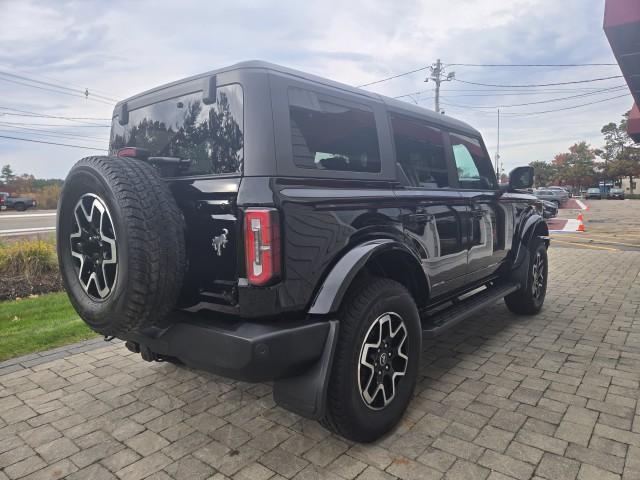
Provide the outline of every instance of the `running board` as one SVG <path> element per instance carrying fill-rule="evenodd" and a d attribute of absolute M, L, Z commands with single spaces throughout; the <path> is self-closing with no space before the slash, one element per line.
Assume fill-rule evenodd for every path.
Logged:
<path fill-rule="evenodd" d="M 438 336 L 484 308 L 489 306 L 513 292 L 519 289 L 520 285 L 516 283 L 507 283 L 490 287 L 455 303 L 451 306 L 433 315 L 425 318 L 429 323 L 423 327 L 423 337 L 430 338 Z"/>

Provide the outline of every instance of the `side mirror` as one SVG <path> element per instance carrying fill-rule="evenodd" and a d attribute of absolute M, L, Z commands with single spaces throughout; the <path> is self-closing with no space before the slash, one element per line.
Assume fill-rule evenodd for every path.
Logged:
<path fill-rule="evenodd" d="M 518 167 L 512 170 L 509 175 L 509 189 L 523 189 L 532 188 L 534 181 L 534 171 L 533 167 L 527 166 L 521 166 L 523 167 Z"/>

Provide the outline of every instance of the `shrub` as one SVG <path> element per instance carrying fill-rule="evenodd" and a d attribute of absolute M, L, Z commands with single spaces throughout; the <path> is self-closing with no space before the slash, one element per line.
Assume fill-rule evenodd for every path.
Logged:
<path fill-rule="evenodd" d="M 50 243 L 39 240 L 24 240 L 0 247 L 0 276 L 17 275 L 23 275 L 29 278 L 34 278 L 57 271 L 58 267 L 56 254 L 54 245 Z"/>
<path fill-rule="evenodd" d="M 38 204 L 38 208 L 47 209 L 56 209 L 61 190 L 61 186 L 56 184 L 57 185 L 51 185 L 45 186 L 40 190 L 33 193 L 32 196 L 37 200 Z"/>

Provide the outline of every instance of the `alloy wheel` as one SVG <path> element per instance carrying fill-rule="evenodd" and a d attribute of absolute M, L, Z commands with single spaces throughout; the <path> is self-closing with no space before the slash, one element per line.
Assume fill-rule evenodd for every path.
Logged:
<path fill-rule="evenodd" d="M 533 295 L 536 299 L 540 298 L 544 291 L 545 273 L 545 264 L 544 259 L 541 253 L 538 251 L 534 260 L 532 274 L 532 283 Z"/>
<path fill-rule="evenodd" d="M 388 312 L 379 316 L 372 324 L 366 333 L 360 353 L 358 367 L 358 382 L 361 398 L 368 407 L 374 410 L 381 410 L 391 403 L 395 396 L 398 385 L 406 373 L 409 362 L 407 340 L 407 329 L 403 319 L 396 313 Z"/>
<path fill-rule="evenodd" d="M 70 248 L 79 282 L 84 290 L 90 298 L 96 301 L 103 301 L 112 293 L 117 279 L 118 265 L 116 234 L 112 218 L 104 200 L 94 194 L 86 193 L 79 199 L 74 209 L 74 225 L 75 231 L 70 236 Z"/>

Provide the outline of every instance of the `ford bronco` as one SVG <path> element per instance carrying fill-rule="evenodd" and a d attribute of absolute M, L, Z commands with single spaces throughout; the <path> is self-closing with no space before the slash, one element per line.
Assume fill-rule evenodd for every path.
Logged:
<path fill-rule="evenodd" d="M 113 114 L 109 156 L 83 158 L 70 170 L 59 201 L 57 245 L 64 284 L 75 309 L 90 327 L 107 338 L 118 337 L 146 360 L 172 361 L 248 382 L 273 381 L 274 400 L 284 408 L 321 422 L 328 428 L 354 441 L 374 441 L 397 424 L 410 401 L 419 371 L 422 339 L 438 335 L 503 297 L 511 312 L 530 316 L 541 309 L 546 293 L 548 232 L 540 201 L 525 191 L 534 181 L 531 167 L 519 167 L 511 172 L 508 185 L 499 186 L 480 133 L 465 123 L 412 105 L 312 75 L 253 60 L 152 89 L 118 103 Z"/>

